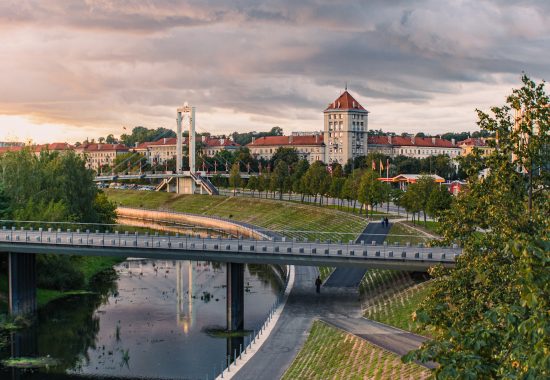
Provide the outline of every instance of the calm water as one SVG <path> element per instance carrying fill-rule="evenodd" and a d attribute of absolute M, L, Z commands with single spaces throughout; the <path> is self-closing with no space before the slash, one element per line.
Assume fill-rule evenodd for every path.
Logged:
<path fill-rule="evenodd" d="M 15 379 L 123 378 L 172 379 L 212 379 L 217 373 L 228 352 L 243 342 L 241 337 L 232 340 L 210 336 L 206 331 L 212 328 L 226 328 L 225 265 L 205 262 L 142 260 L 130 260 L 115 267 L 116 274 L 96 281 L 98 295 L 74 297 L 56 301 L 41 309 L 35 326 L 27 331 L 12 336 L 12 344 L 2 352 L 2 357 L 17 356 L 50 356 L 59 360 L 59 366 L 37 372 L 0 369 L 0 378 Z M 281 288 L 280 278 L 270 266 L 248 265 L 245 270 L 245 329 L 254 329 L 263 323 Z"/>

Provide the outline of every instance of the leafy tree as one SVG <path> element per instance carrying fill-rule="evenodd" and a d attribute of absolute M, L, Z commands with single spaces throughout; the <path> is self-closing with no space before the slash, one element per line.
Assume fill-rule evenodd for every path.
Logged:
<path fill-rule="evenodd" d="M 306 159 L 302 159 L 295 165 L 295 169 L 292 175 L 292 190 L 296 193 L 300 193 L 302 196 L 301 201 L 304 202 L 304 197 L 306 192 L 303 185 L 304 184 L 302 180 L 304 176 L 309 168 L 309 163 Z"/>
<path fill-rule="evenodd" d="M 114 136 L 113 134 L 109 134 L 106 138 L 106 140 L 105 140 L 107 144 L 116 144 L 118 141 Z"/>
<path fill-rule="evenodd" d="M 285 189 L 286 180 L 288 176 L 288 165 L 283 159 L 279 159 L 275 167 L 270 179 L 270 187 L 273 192 L 278 191 L 279 193 L 279 199 L 282 200 L 283 193 Z"/>
<path fill-rule="evenodd" d="M 128 171 L 128 172 L 133 171 L 138 171 L 146 164 L 147 160 L 142 154 L 133 152 L 126 152 L 128 153 L 118 154 L 115 158 L 113 165 L 113 169 L 115 172 Z"/>
<path fill-rule="evenodd" d="M 258 177 L 256 176 L 250 176 L 250 177 L 247 184 L 247 188 L 252 191 L 252 195 L 254 198 L 255 191 L 258 190 Z"/>
<path fill-rule="evenodd" d="M 371 170 L 368 170 L 362 175 L 358 193 L 358 200 L 363 204 L 370 206 L 371 212 L 373 212 L 375 206 L 383 201 L 384 197 L 384 184 L 378 180 L 378 176 L 377 173 Z"/>
<path fill-rule="evenodd" d="M 514 91 L 503 107 L 493 107 L 491 115 L 478 111 L 480 127 L 499 136 L 494 150 L 487 158 L 475 157 L 465 171 L 469 178 L 469 190 L 458 195 L 449 211 L 442 213 L 441 230 L 445 244 L 458 243 L 463 247 L 463 252 L 454 269 L 435 268 L 432 273 L 435 278 L 431 293 L 414 316 L 431 330 L 433 339 L 423 344 L 422 348 L 407 355 L 404 360 L 436 361 L 440 366 L 434 370 L 436 378 L 447 379 L 501 378 L 514 379 L 541 379 L 550 377 L 549 335 L 550 317 L 550 285 L 548 232 L 550 228 L 550 208 L 549 195 L 544 173 L 545 147 L 550 146 L 548 97 L 544 90 L 544 83 L 537 84 L 523 76 L 523 87 Z M 524 111 L 525 120 L 516 120 L 514 111 Z M 489 168 L 486 178 L 478 178 L 480 168 Z"/>
<path fill-rule="evenodd" d="M 443 211 L 447 210 L 451 207 L 452 201 L 452 197 L 446 186 L 440 186 L 433 189 L 429 196 L 428 201 L 426 207 L 426 211 L 428 215 L 432 217 L 437 219 Z"/>
<path fill-rule="evenodd" d="M 139 126 L 132 129 L 132 133 L 130 135 L 126 134 L 121 135 L 120 139 L 121 143 L 122 143 L 129 147 L 133 147 L 141 143 L 145 142 L 156 141 L 162 138 L 171 138 L 176 137 L 176 133 L 173 130 L 164 128 L 150 129 L 140 126 Z"/>
<path fill-rule="evenodd" d="M 10 199 L 6 193 L 2 183 L 0 181 L 0 219 L 11 219 L 11 203 Z"/>
<path fill-rule="evenodd" d="M 407 213 L 407 220 L 408 218 L 408 213 L 412 213 L 412 220 L 414 224 L 415 218 L 415 214 L 420 212 L 421 210 L 420 204 L 417 199 L 417 194 L 411 190 L 411 186 L 409 186 L 409 189 L 401 196 L 400 201 L 401 204 L 405 209 Z"/>
<path fill-rule="evenodd" d="M 271 159 L 272 166 L 276 166 L 280 160 L 284 161 L 288 166 L 292 166 L 299 161 L 298 153 L 296 149 L 294 148 L 282 147 L 278 147 Z"/>
<path fill-rule="evenodd" d="M 426 225 L 426 215 L 428 202 L 431 194 L 437 187 L 437 185 L 432 177 L 428 176 L 422 176 L 418 178 L 417 182 L 409 185 L 407 191 L 410 195 L 412 197 L 411 201 L 413 201 L 418 205 L 419 211 L 423 211 L 424 221 Z"/>
<path fill-rule="evenodd" d="M 392 201 L 398 208 L 398 215 L 400 211 L 400 207 L 402 207 L 402 198 L 404 194 L 404 191 L 399 188 L 394 188 L 396 189 L 392 189 L 390 193 L 390 197 Z"/>
<path fill-rule="evenodd" d="M 240 173 L 240 167 L 239 163 L 235 163 L 231 168 L 231 170 L 229 174 L 229 184 L 233 189 L 233 194 L 235 197 L 236 193 L 236 189 L 241 186 L 242 183 L 242 179 Z"/>

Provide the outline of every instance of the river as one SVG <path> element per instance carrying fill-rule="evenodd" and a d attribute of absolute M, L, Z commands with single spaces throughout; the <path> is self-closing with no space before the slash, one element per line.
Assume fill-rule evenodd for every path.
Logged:
<path fill-rule="evenodd" d="M 97 294 L 69 297 L 52 302 L 39 310 L 36 323 L 25 331 L 12 334 L 11 343 L 1 351 L 1 357 L 20 356 L 49 356 L 59 362 L 51 368 L 32 371 L 0 367 L 0 379 L 60 379 L 81 378 L 106 379 L 135 378 L 158 379 L 213 379 L 227 359 L 227 354 L 246 341 L 242 338 L 229 339 L 215 336 L 210 331 L 226 327 L 225 265 L 218 263 L 182 261 L 128 260 L 114 267 L 112 272 L 104 274 L 95 280 L 93 287 Z M 264 265 L 247 265 L 245 271 L 245 329 L 255 330 L 263 323 L 282 288 L 281 274 L 278 268 Z"/>

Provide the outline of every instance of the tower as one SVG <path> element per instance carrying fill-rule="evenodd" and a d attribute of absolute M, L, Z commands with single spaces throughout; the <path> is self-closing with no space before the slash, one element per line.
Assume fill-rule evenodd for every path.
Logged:
<path fill-rule="evenodd" d="M 177 153 L 176 173 L 181 174 L 183 170 L 182 165 L 182 138 L 183 140 L 182 131 L 182 122 L 184 119 L 188 122 L 189 134 L 189 165 L 191 174 L 195 172 L 195 107 L 190 107 L 186 101 L 183 106 L 177 109 L 177 128 L 176 155 Z"/>
<path fill-rule="evenodd" d="M 367 155 L 368 111 L 346 90 L 324 110 L 324 132 L 325 154 L 325 163 L 329 163 L 337 162 L 343 165 L 350 159 L 357 157 Z"/>

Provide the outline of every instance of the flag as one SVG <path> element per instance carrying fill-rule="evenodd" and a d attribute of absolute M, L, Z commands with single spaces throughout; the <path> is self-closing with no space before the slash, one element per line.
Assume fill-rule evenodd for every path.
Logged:
<path fill-rule="evenodd" d="M 372 170 L 375 171 L 376 169 L 376 165 L 375 160 L 372 160 Z"/>
<path fill-rule="evenodd" d="M 380 162 L 380 170 L 384 170 L 384 168 L 381 158 L 379 164 Z"/>

